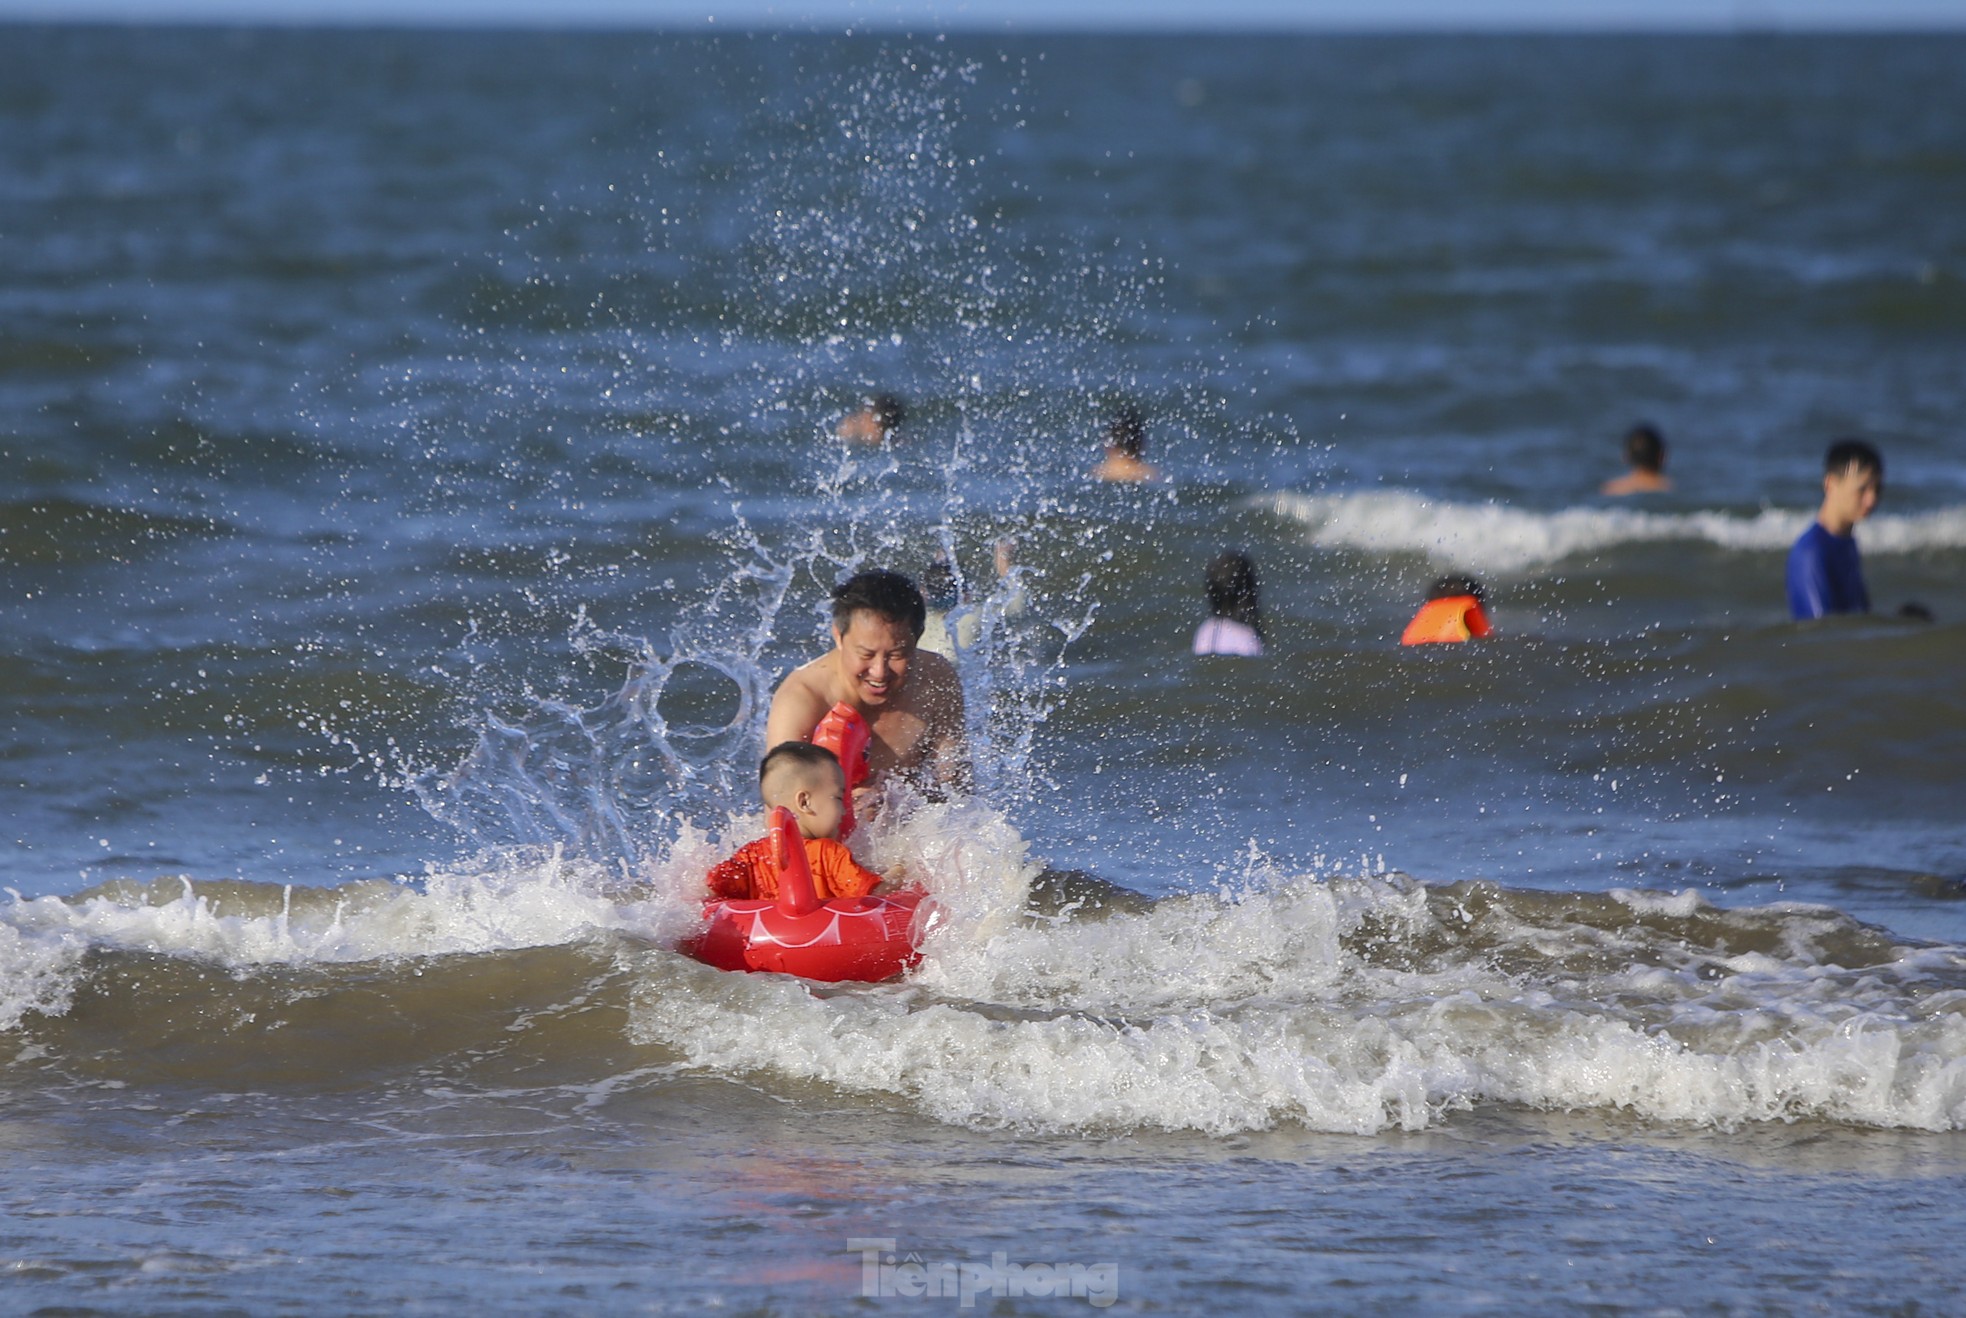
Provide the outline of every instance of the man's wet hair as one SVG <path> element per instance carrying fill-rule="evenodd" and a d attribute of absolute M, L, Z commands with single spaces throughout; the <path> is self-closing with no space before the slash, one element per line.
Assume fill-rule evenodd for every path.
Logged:
<path fill-rule="evenodd" d="M 1841 474 L 1854 465 L 1864 471 L 1875 472 L 1881 485 L 1884 474 L 1884 462 L 1878 450 L 1866 441 L 1856 438 L 1842 438 L 1831 444 L 1825 456 L 1824 471 L 1826 475 Z"/>
<path fill-rule="evenodd" d="M 894 394 L 882 392 L 869 396 L 866 401 L 867 410 L 871 412 L 883 430 L 893 430 L 902 425 L 907 418 L 907 409 L 902 400 Z"/>
<path fill-rule="evenodd" d="M 1108 424 L 1106 433 L 1107 443 L 1113 448 L 1128 457 L 1139 458 L 1144 450 L 1146 435 L 1145 417 L 1137 407 L 1130 405 L 1123 405 L 1116 410 Z"/>
<path fill-rule="evenodd" d="M 1253 561 L 1240 550 L 1224 550 L 1209 563 L 1205 576 L 1211 616 L 1225 618 L 1246 625 L 1262 636 L 1259 584 Z"/>
<path fill-rule="evenodd" d="M 1485 589 L 1480 582 L 1469 576 L 1452 575 L 1436 579 L 1430 587 L 1427 598 L 1431 600 L 1464 596 L 1470 596 L 1485 608 L 1487 601 Z"/>
<path fill-rule="evenodd" d="M 904 574 L 886 569 L 872 569 L 857 573 L 836 587 L 832 595 L 832 615 L 835 628 L 843 633 L 849 628 L 854 613 L 865 610 L 894 622 L 908 625 L 917 639 L 921 636 L 926 620 L 926 605 L 921 593 L 912 580 Z"/>
<path fill-rule="evenodd" d="M 759 769 L 759 781 L 761 786 L 773 769 L 783 765 L 812 769 L 828 766 L 839 768 L 838 759 L 831 750 L 805 741 L 789 740 L 772 747 L 761 759 Z"/>
<path fill-rule="evenodd" d="M 1635 468 L 1656 474 L 1662 470 L 1665 458 L 1665 443 L 1663 437 L 1656 427 L 1648 423 L 1639 423 L 1628 431 L 1624 440 L 1624 449 L 1627 461 Z"/>

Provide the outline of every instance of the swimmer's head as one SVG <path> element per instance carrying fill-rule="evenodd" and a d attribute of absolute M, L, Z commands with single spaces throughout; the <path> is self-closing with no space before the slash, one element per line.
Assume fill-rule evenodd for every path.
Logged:
<path fill-rule="evenodd" d="M 1624 449 L 1627 462 L 1635 469 L 1656 474 L 1662 471 L 1665 460 L 1665 443 L 1659 431 L 1648 423 L 1640 423 L 1627 432 L 1624 441 Z"/>
<path fill-rule="evenodd" d="M 1853 467 L 1875 474 L 1881 489 L 1885 463 L 1877 449 L 1863 439 L 1843 438 L 1833 443 L 1825 454 L 1824 475 L 1837 475 L 1846 473 Z"/>
<path fill-rule="evenodd" d="M 1428 600 L 1468 596 L 1474 598 L 1479 605 L 1486 607 L 1486 592 L 1482 584 L 1473 578 L 1465 576 L 1445 576 L 1435 580 L 1429 587 Z"/>
<path fill-rule="evenodd" d="M 925 566 L 921 574 L 921 591 L 927 608 L 944 611 L 955 608 L 960 599 L 953 567 L 946 559 L 938 558 Z"/>
<path fill-rule="evenodd" d="M 1823 481 L 1824 499 L 1819 518 L 1833 532 L 1844 533 L 1868 516 L 1881 498 L 1884 487 L 1884 465 L 1882 457 L 1874 447 L 1861 439 L 1845 438 L 1832 443 L 1825 456 Z"/>
<path fill-rule="evenodd" d="M 851 629 L 855 615 L 864 612 L 905 627 L 918 639 L 926 622 L 926 604 L 921 592 L 906 574 L 884 569 L 871 569 L 857 573 L 836 587 L 832 596 L 832 615 L 835 632 L 843 633 Z"/>
<path fill-rule="evenodd" d="M 1111 450 L 1130 458 L 1140 458 L 1144 450 L 1146 431 L 1145 418 L 1138 408 L 1131 405 L 1123 405 L 1115 413 L 1107 426 L 1106 443 Z"/>
<path fill-rule="evenodd" d="M 841 419 L 836 432 L 840 438 L 859 443 L 880 443 L 905 422 L 907 411 L 901 399 L 891 393 L 875 393 L 864 399 L 861 408 Z"/>
<path fill-rule="evenodd" d="M 876 569 L 856 574 L 835 590 L 833 597 L 834 670 L 850 703 L 869 716 L 902 696 L 926 620 L 926 604 L 913 582 L 901 573 Z"/>
<path fill-rule="evenodd" d="M 760 762 L 760 793 L 767 808 L 784 807 L 792 812 L 805 838 L 837 837 L 844 814 L 845 780 L 839 761 L 829 749 L 801 741 L 786 741 L 771 749 Z"/>
<path fill-rule="evenodd" d="M 1258 578 L 1253 563 L 1246 554 L 1236 550 L 1224 550 L 1209 563 L 1206 572 L 1206 585 L 1211 615 L 1242 623 L 1261 633 Z"/>

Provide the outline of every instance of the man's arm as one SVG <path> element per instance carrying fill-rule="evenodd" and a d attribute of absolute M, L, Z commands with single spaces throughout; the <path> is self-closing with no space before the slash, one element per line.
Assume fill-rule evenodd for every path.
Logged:
<path fill-rule="evenodd" d="M 973 773 L 966 740 L 966 711 L 960 680 L 953 667 L 944 661 L 936 667 L 924 709 L 927 745 L 923 762 L 933 780 L 965 792 L 973 790 Z"/>
<path fill-rule="evenodd" d="M 810 678 L 806 668 L 800 668 L 787 675 L 775 692 L 768 716 L 765 744 L 767 750 L 786 741 L 807 741 L 830 706 Z"/>

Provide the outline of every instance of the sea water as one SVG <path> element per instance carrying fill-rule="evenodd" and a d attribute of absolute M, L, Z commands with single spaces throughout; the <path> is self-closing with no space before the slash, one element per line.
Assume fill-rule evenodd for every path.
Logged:
<path fill-rule="evenodd" d="M 0 452 L 6 834 L 0 928 L 0 1308 L 139 1311 L 993 1311 L 1941 1311 L 1954 1306 L 1966 1093 L 1965 460 L 1954 433 L 1966 399 L 1966 150 L 1954 119 L 1966 48 L 1957 38 L 1152 38 L 289 32 L 11 27 L 0 31 Z M 752 775 L 776 679 L 826 644 L 825 593 L 845 571 L 953 566 L 975 637 L 959 657 L 979 791 L 944 803 L 892 792 L 863 846 L 876 868 L 927 876 L 946 912 L 906 979 L 867 987 L 719 973 L 680 956 L 704 868 L 760 831 Z M 1885 502 L 1859 532 L 1877 615 L 1798 627 L 1784 616 L 1781 557 L 1812 514 L 1823 447 L 1849 432 L 1885 450 Z M 1204 563 L 1232 545 L 1259 565 L 1269 653 L 1256 662 L 1192 658 Z M 1480 576 L 1499 634 L 1478 646 L 1401 650 L 1396 635 L 1436 574 Z M 1666 431 L 1674 493 L 1622 503 L 1595 494 L 1636 419 Z M 1089 484 L 1107 418 L 1140 406 L 1160 484 Z M 889 445 L 847 449 L 832 424 L 875 389 L 909 404 Z"/>

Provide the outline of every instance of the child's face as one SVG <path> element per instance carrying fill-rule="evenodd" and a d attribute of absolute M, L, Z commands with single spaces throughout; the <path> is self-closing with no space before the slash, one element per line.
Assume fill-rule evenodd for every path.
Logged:
<path fill-rule="evenodd" d="M 815 773 L 812 781 L 798 791 L 794 805 L 794 813 L 799 819 L 802 834 L 809 838 L 836 838 L 844 815 L 845 793 L 843 775 L 838 766 L 831 766 L 825 773 Z"/>

